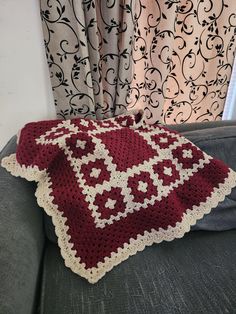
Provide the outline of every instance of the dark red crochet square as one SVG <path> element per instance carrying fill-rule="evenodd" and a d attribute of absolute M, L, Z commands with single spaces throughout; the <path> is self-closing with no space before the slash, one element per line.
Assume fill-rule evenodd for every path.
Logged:
<path fill-rule="evenodd" d="M 120 129 L 114 130 L 104 133 L 97 137 L 99 137 L 105 145 L 109 152 L 109 155 L 113 158 L 113 162 L 117 165 L 117 170 L 121 171 L 125 171 L 129 168 L 142 163 L 157 155 L 157 151 L 152 148 L 147 142 L 138 132 L 134 132 L 134 130 L 127 128 Z M 127 154 L 127 151 L 134 152 L 131 154 Z"/>

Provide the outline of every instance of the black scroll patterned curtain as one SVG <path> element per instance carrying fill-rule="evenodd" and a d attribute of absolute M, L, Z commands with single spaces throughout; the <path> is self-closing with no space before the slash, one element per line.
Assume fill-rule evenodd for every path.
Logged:
<path fill-rule="evenodd" d="M 236 1 L 228 0 L 128 0 L 40 0 L 46 52 L 58 117 L 69 118 L 77 116 L 101 119 L 120 114 L 131 108 L 143 108 L 147 123 L 159 121 L 167 123 L 219 120 L 222 116 L 235 53 L 236 15 Z"/>

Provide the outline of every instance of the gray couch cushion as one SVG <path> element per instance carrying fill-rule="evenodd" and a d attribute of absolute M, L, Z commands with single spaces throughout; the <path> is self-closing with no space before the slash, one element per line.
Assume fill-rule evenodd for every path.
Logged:
<path fill-rule="evenodd" d="M 223 161 L 236 171 L 236 122 L 214 122 L 212 123 L 187 124 L 181 125 L 169 126 L 169 128 L 179 131 L 183 135 L 208 154 Z M 212 211 L 209 215 L 204 216 L 204 218 L 198 221 L 196 225 L 191 230 L 206 230 L 221 231 L 236 228 L 236 188 L 232 191 L 231 195 L 226 197 L 225 201 L 219 204 L 217 208 Z M 57 243 L 57 238 L 54 231 L 54 226 L 52 225 L 51 218 L 45 214 L 45 228 L 47 237 L 53 242 Z"/>
<path fill-rule="evenodd" d="M 128 314 L 132 313 L 139 314 L 190 314 L 205 313 L 209 314 L 224 313 L 235 313 L 236 305 L 236 273 L 235 269 L 236 255 L 235 245 L 236 241 L 236 230 L 223 232 L 210 232 L 202 231 L 189 233 L 184 238 L 151 246 L 117 266 L 95 285 L 89 283 L 64 266 L 64 262 L 56 245 L 49 242 L 45 252 L 44 269 L 42 284 L 42 292 L 40 306 L 40 314 Z"/>
<path fill-rule="evenodd" d="M 11 314 L 15 313 L 19 314 L 34 313 L 35 309 L 35 297 L 37 294 L 37 285 L 40 273 L 40 265 L 43 252 L 45 236 L 43 231 L 43 218 L 42 211 L 37 204 L 34 194 L 36 184 L 13 176 L 0 166 L 0 314 Z M 16 138 L 14 137 L 9 141 L 0 154 L 0 164 L 2 158 L 15 152 Z"/>

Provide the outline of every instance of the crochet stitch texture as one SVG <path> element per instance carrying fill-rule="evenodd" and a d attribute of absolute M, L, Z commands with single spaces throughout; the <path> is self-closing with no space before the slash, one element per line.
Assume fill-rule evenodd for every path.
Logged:
<path fill-rule="evenodd" d="M 160 125 L 147 126 L 137 115 L 130 114 L 101 121 L 96 121 L 79 118 L 65 121 L 58 120 L 29 123 L 21 130 L 16 153 L 3 159 L 2 165 L 14 175 L 39 182 L 36 192 L 37 202 L 52 218 L 65 264 L 75 272 L 92 283 L 96 282 L 115 266 L 149 245 L 182 237 L 195 223 L 225 198 L 236 184 L 236 174 L 222 162 L 209 156 L 179 134 Z"/>

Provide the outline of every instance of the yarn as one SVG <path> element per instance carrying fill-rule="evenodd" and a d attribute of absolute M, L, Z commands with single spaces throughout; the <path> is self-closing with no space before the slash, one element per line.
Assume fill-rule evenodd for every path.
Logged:
<path fill-rule="evenodd" d="M 92 283 L 96 282 L 116 265 L 149 245 L 182 237 L 196 221 L 212 210 L 231 190 L 236 184 L 236 174 L 222 162 L 209 156 L 178 133 L 160 125 L 147 125 L 139 120 L 136 115 L 125 115 L 101 121 L 96 121 L 78 118 L 65 121 L 58 120 L 29 123 L 21 131 L 16 153 L 3 159 L 2 165 L 14 175 L 39 182 L 36 194 L 38 203 L 52 217 L 65 265 Z"/>

